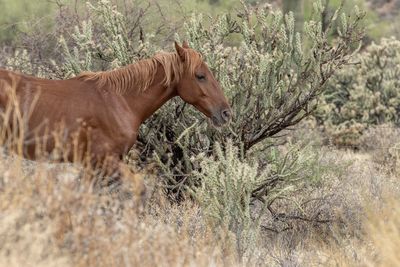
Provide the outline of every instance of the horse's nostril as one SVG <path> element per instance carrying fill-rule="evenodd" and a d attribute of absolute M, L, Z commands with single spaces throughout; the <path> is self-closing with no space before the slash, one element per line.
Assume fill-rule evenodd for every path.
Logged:
<path fill-rule="evenodd" d="M 226 122 L 230 120 L 231 116 L 231 111 L 228 109 L 224 110 L 221 112 L 222 117 Z"/>

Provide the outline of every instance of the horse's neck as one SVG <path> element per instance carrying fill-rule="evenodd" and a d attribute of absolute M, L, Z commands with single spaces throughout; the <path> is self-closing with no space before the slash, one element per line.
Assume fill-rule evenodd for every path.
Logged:
<path fill-rule="evenodd" d="M 174 85 L 168 86 L 170 87 L 165 87 L 162 83 L 165 73 L 160 70 L 156 74 L 152 83 L 147 89 L 142 92 L 138 93 L 127 94 L 125 97 L 131 109 L 140 122 L 143 122 L 155 112 L 165 103 L 173 97 L 176 96 L 176 90 L 174 89 Z"/>

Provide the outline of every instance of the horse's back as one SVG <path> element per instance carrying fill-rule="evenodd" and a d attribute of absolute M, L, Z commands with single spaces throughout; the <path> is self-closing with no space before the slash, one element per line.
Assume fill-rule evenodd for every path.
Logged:
<path fill-rule="evenodd" d="M 0 106 L 3 111 L 6 106 L 10 98 L 10 94 L 14 91 L 20 106 L 22 114 L 32 112 L 29 116 L 30 124 L 34 126 L 41 123 L 46 120 L 51 124 L 57 123 L 63 120 L 71 125 L 77 120 L 95 116 L 94 112 L 97 111 L 95 107 L 104 106 L 103 99 L 91 82 L 85 82 L 75 78 L 64 80 L 54 80 L 38 78 L 2 69 L 0 69 Z"/>
<path fill-rule="evenodd" d="M 48 133 L 63 131 L 61 132 L 68 133 L 66 137 L 80 130 L 83 121 L 89 118 L 97 117 L 91 109 L 91 102 L 99 102 L 94 90 L 90 90 L 90 83 L 84 83 L 78 79 L 56 80 L 44 79 L 26 75 L 15 72 L 0 69 L 0 112 L 5 112 L 13 93 L 16 97 L 22 116 L 27 119 L 25 131 L 27 140 L 37 137 L 34 136 L 45 137 Z M 36 144 L 27 142 L 26 147 L 26 156 L 34 160 L 35 154 Z M 46 150 L 51 151 L 55 145 L 55 141 L 49 138 L 46 142 Z"/>
<path fill-rule="evenodd" d="M 56 99 L 66 101 L 73 100 L 77 101 L 89 98 L 95 98 L 98 94 L 94 87 L 90 81 L 86 82 L 76 78 L 61 80 L 54 80 L 35 77 L 16 72 L 3 69 L 0 69 L 0 89 L 4 94 L 5 88 L 15 88 L 17 95 L 22 96 L 26 94 L 32 97 L 37 93 L 42 98 L 50 99 L 56 101 Z"/>
<path fill-rule="evenodd" d="M 36 81 L 43 80 L 41 81 L 46 81 L 46 79 L 37 78 L 33 76 L 26 75 L 22 73 L 14 71 L 12 71 L 0 68 L 0 87 L 4 89 L 5 86 L 14 87 L 18 87 L 20 83 L 27 82 Z M 2 83 L 3 86 L 1 86 Z"/>
<path fill-rule="evenodd" d="M 44 136 L 49 132 L 58 132 L 61 127 L 64 136 L 68 138 L 78 133 L 79 143 L 86 146 L 89 139 L 95 144 L 104 144 L 98 147 L 94 146 L 91 150 L 97 155 L 104 155 L 112 151 L 120 152 L 126 150 L 126 145 L 136 138 L 136 131 L 131 124 L 134 119 L 130 114 L 130 110 L 122 96 L 102 90 L 94 80 L 86 80 L 79 78 L 75 78 L 64 80 L 51 80 L 38 78 L 4 70 L 0 70 L 0 80 L 15 88 L 22 114 L 28 117 L 26 133 L 29 136 L 35 135 Z M 34 158 L 35 144 L 27 145 L 27 154 L 29 158 Z M 50 152 L 54 145 L 54 140 L 49 139 L 46 147 Z M 7 101 L 3 101 L 3 108 Z"/>

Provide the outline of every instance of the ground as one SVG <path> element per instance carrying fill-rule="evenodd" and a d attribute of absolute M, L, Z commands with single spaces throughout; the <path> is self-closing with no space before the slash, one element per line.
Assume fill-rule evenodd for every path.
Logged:
<path fill-rule="evenodd" d="M 400 237 L 398 225 L 400 218 L 399 200 L 400 190 L 396 158 L 389 158 L 383 163 L 377 156 L 385 154 L 380 148 L 365 150 L 345 150 L 319 144 L 314 148 L 319 157 L 318 168 L 324 176 L 321 180 L 303 188 L 292 195 L 294 202 L 283 202 L 275 207 L 279 214 L 266 214 L 263 219 L 261 234 L 256 249 L 239 260 L 234 245 L 222 237 L 216 240 L 215 233 L 207 224 L 200 208 L 191 199 L 174 205 L 164 197 L 154 175 L 137 174 L 125 185 L 137 188 L 143 179 L 147 186 L 146 194 L 133 190 L 135 198 L 127 200 L 108 194 L 94 194 L 92 188 L 76 178 L 80 175 L 77 166 L 27 162 L 21 158 L 3 156 L 1 162 L 0 193 L 0 256 L 0 266 L 94 266 L 186 266 L 234 265 L 295 266 L 395 266 L 400 260 L 396 250 Z M 255 204 L 252 212 L 258 212 Z"/>

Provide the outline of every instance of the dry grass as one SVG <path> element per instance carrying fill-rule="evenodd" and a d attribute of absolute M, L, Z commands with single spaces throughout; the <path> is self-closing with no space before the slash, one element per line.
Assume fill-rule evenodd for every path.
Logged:
<path fill-rule="evenodd" d="M 281 232 L 264 231 L 257 250 L 242 262 L 238 260 L 234 245 L 217 240 L 203 218 L 201 209 L 189 200 L 177 206 L 165 200 L 159 190 L 155 189 L 149 193 L 144 207 L 140 191 L 133 198 L 125 199 L 116 195 L 94 193 L 90 185 L 79 181 L 80 169 L 70 164 L 35 164 L 16 157 L 1 157 L 0 166 L 0 266 L 204 266 L 238 266 L 242 265 L 293 266 L 397 266 L 399 262 L 398 256 L 400 215 L 399 202 L 400 188 L 397 174 L 390 171 L 382 171 L 383 166 L 374 162 L 372 154 L 327 149 L 321 158 L 320 165 L 336 168 L 321 181 L 295 194 L 297 204 L 311 198 L 320 200 L 302 206 L 303 214 L 289 204 L 278 205 L 279 211 L 292 215 L 306 215 L 311 218 L 315 215 L 329 219 L 329 223 L 320 223 L 297 220 L 280 221 L 275 218 L 266 216 L 264 224 Z M 135 174 L 132 179 L 137 184 L 126 182 L 124 187 L 138 188 L 145 174 Z M 282 229 L 289 225 L 290 229 Z M 146 177 L 150 180 L 156 177 Z"/>
<path fill-rule="evenodd" d="M 400 260 L 396 252 L 400 238 L 399 230 L 400 182 L 400 173 L 397 168 L 393 168 L 393 164 L 397 162 L 397 158 L 393 157 L 378 160 L 378 155 L 382 153 L 388 153 L 388 149 L 383 151 L 382 147 L 391 147 L 395 140 L 399 140 L 400 136 L 399 131 L 394 129 L 384 135 L 379 136 L 380 130 L 371 131 L 363 140 L 365 149 L 360 151 L 340 150 L 330 147 L 323 146 L 322 138 L 315 130 L 309 131 L 304 129 L 296 132 L 289 137 L 292 141 L 316 140 L 315 153 L 319 154 L 320 160 L 316 167 L 316 174 L 321 171 L 322 178 L 302 188 L 295 193 L 291 202 L 284 200 L 275 204 L 274 210 L 278 214 L 266 216 L 264 222 L 263 249 L 267 251 L 267 266 L 399 266 Z M 381 142 L 374 143 L 373 137 Z"/>
<path fill-rule="evenodd" d="M 378 161 L 376 149 L 371 148 L 358 152 L 334 149 L 324 146 L 314 130 L 312 139 L 320 141 L 314 150 L 321 157 L 314 169 L 316 179 L 293 193 L 290 200 L 277 201 L 273 206 L 275 213 L 266 214 L 263 220 L 262 234 L 257 244 L 258 248 L 239 260 L 233 238 L 222 238 L 230 232 L 216 234 L 203 216 L 201 208 L 188 199 L 179 205 L 172 204 L 165 199 L 158 185 L 158 176 L 145 173 L 126 173 L 122 187 L 112 193 L 107 190 L 100 192 L 95 189 L 79 164 L 55 164 L 25 161 L 20 157 L 2 152 L 0 156 L 0 266 L 400 266 L 400 259 L 396 249 L 400 246 L 400 174 L 389 160 Z M 17 136 L 14 140 L 13 150 L 21 151 Z M 369 138 L 384 141 L 379 133 L 373 133 Z M 392 131 L 391 140 L 399 140 L 398 131 Z M 297 136 L 292 140 L 303 141 L 307 138 Z M 257 213 L 257 205 L 252 211 Z"/>
<path fill-rule="evenodd" d="M 232 252 L 216 243 L 203 221 L 200 209 L 188 201 L 179 207 L 166 202 L 156 193 L 148 202 L 144 212 L 140 201 L 134 199 L 121 200 L 117 195 L 93 193 L 91 187 L 74 179 L 61 179 L 71 174 L 71 170 L 56 170 L 48 171 L 48 166 L 38 166 L 27 173 L 18 161 L 8 166 L 1 166 L 4 171 L 0 179 L 0 266 L 7 266 L 151 266 L 226 265 L 230 266 L 235 263 L 235 256 Z M 137 179 L 142 179 L 142 175 L 135 175 Z"/>

